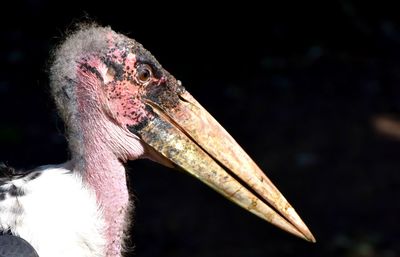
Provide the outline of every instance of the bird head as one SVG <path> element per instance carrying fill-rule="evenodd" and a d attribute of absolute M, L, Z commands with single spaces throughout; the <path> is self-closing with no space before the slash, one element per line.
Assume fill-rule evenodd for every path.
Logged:
<path fill-rule="evenodd" d="M 189 93 L 182 84 L 163 68 L 154 57 L 137 42 L 110 29 L 91 25 L 83 28 L 73 34 L 56 50 L 54 63 L 51 69 L 51 77 L 52 91 L 61 114 L 66 124 L 86 123 L 84 128 L 71 125 L 70 143 L 76 141 L 73 134 L 80 135 L 76 130 L 100 130 L 105 127 L 99 140 L 109 143 L 121 160 L 133 159 L 145 156 L 168 166 L 184 170 L 217 191 L 230 200 L 265 220 L 299 237 L 314 242 L 314 237 L 290 204 L 260 169 L 228 133 Z"/>

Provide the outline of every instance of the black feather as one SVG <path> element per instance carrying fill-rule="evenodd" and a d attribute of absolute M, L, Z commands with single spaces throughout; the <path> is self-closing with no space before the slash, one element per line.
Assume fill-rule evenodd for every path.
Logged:
<path fill-rule="evenodd" d="M 13 180 L 23 178 L 26 182 L 37 178 L 41 175 L 43 170 L 39 168 L 38 168 L 34 170 L 17 170 L 9 166 L 2 162 L 0 162 L 0 186 L 1 186 Z"/>
<path fill-rule="evenodd" d="M 36 251 L 35 250 L 28 242 L 21 238 L 17 236 L 6 234 L 2 234 L 4 235 L 0 235 L 0 257 L 39 257 Z"/>
<path fill-rule="evenodd" d="M 6 164 L 1 162 L 0 165 L 0 185 L 1 185 L 11 180 L 20 178 L 26 175 L 28 174 L 26 172 L 18 171 L 11 167 L 6 165 Z"/>

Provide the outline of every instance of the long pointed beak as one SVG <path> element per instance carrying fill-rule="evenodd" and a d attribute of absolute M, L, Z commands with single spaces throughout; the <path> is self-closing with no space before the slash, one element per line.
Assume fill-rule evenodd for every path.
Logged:
<path fill-rule="evenodd" d="M 152 108 L 155 115 L 148 123 L 135 132 L 140 136 L 142 140 L 167 159 L 203 182 L 235 203 L 267 221 L 279 227 L 284 230 L 308 241 L 315 242 L 315 238 L 291 205 L 254 162 L 226 131 L 186 90 L 180 97 L 180 103 L 173 108 L 164 108 L 151 101 L 146 101 L 147 105 Z"/>

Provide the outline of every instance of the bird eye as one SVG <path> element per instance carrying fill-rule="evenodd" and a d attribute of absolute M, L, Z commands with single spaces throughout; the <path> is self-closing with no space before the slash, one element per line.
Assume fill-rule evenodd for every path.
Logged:
<path fill-rule="evenodd" d="M 141 83 L 145 83 L 147 82 L 151 79 L 152 75 L 152 70 L 150 66 L 146 64 L 143 64 L 139 66 L 137 70 L 136 76 L 139 82 L 140 81 Z"/>

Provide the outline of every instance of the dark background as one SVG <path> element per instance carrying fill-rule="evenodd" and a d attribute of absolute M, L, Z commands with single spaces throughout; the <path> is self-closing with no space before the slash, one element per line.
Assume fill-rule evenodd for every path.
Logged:
<path fill-rule="evenodd" d="M 0 55 L 0 159 L 17 168 L 31 168 L 38 165 L 64 162 L 68 157 L 66 143 L 62 135 L 62 125 L 49 94 L 47 64 L 50 49 L 64 37 L 66 29 L 76 22 L 90 19 L 129 35 L 140 42 L 157 57 L 164 67 L 182 81 L 186 87 L 242 145 L 295 207 L 316 237 L 317 244 L 307 243 L 279 230 L 233 204 L 191 177 L 144 160 L 129 162 L 130 178 L 136 200 L 135 223 L 132 233 L 136 256 L 208 256 L 212 257 L 311 256 L 391 257 L 400 256 L 399 206 L 400 166 L 398 137 L 386 134 L 400 135 L 397 119 L 400 113 L 400 11 L 395 5 L 357 1 L 284 2 L 262 5 L 246 1 L 226 4 L 200 1 L 172 6 L 171 2 L 161 4 L 151 1 L 66 2 L 30 0 L 9 2 L 1 6 Z"/>

